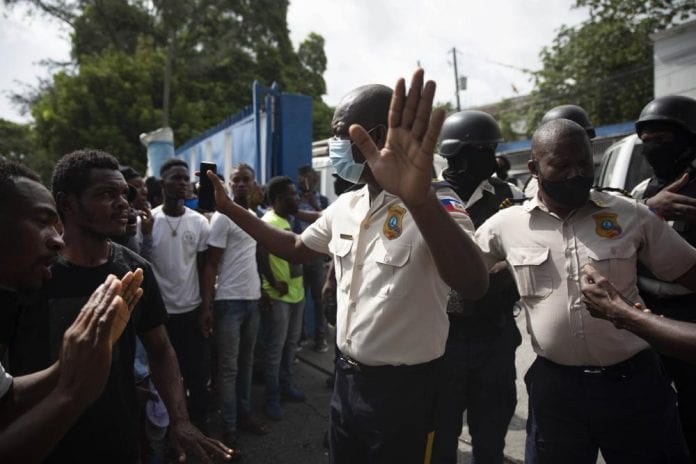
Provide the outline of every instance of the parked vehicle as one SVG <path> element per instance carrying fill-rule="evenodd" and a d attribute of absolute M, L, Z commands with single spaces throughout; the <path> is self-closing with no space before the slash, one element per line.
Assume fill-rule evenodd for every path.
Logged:
<path fill-rule="evenodd" d="M 647 178 L 651 177 L 653 172 L 651 167 L 642 155 L 642 143 L 637 135 L 633 134 L 623 138 L 611 145 L 605 152 L 600 166 L 597 184 L 599 187 L 620 189 L 631 192 L 635 186 Z"/>

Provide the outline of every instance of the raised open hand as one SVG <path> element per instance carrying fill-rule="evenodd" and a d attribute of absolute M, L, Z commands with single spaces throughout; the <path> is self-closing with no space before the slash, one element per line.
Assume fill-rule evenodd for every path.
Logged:
<path fill-rule="evenodd" d="M 396 85 L 389 110 L 387 141 L 381 152 L 374 143 L 366 129 L 354 123 L 349 129 L 350 137 L 365 157 L 376 180 L 384 190 L 400 197 L 407 206 L 416 206 L 425 201 L 431 186 L 433 155 L 436 142 L 445 117 L 444 110 L 431 111 L 436 86 L 433 81 L 428 81 L 423 86 L 424 72 L 421 68 L 414 72 L 408 93 L 405 92 L 405 80 L 400 78 Z"/>

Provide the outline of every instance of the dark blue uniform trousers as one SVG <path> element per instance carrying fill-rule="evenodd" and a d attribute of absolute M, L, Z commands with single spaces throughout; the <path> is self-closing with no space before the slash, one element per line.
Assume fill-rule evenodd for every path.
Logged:
<path fill-rule="evenodd" d="M 525 462 L 529 464 L 563 463 L 568 464 L 595 464 L 599 449 L 608 464 L 650 464 L 688 463 L 689 459 L 678 415 L 676 396 L 657 354 L 651 350 L 646 350 L 625 361 L 605 369 L 585 367 L 562 366 L 540 357 L 536 359 L 525 376 L 529 397 L 529 411 Z"/>
<path fill-rule="evenodd" d="M 515 350 L 520 342 L 520 335 L 513 318 L 495 334 L 483 337 L 465 339 L 457 338 L 451 330 L 445 352 L 443 392 L 439 400 L 438 415 L 433 454 L 433 464 L 457 463 L 458 438 L 462 431 L 464 411 L 467 411 L 467 420 L 472 440 L 472 464 L 502 464 L 507 429 L 516 407 L 515 366 Z"/>
<path fill-rule="evenodd" d="M 373 367 L 360 365 L 342 356 L 337 359 L 335 383 L 330 408 L 330 462 L 338 464 L 374 464 L 378 463 L 421 464 L 429 462 L 433 436 L 433 415 L 440 373 L 441 359 L 413 366 L 387 366 Z"/>

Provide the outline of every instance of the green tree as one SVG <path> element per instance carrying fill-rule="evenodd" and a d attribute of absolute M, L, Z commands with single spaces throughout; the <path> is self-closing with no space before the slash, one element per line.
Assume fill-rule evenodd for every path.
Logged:
<path fill-rule="evenodd" d="M 104 149 L 118 157 L 123 164 L 129 164 L 142 171 L 146 163 L 144 151 L 138 140 L 139 134 L 148 128 L 158 126 L 161 108 L 154 99 L 159 96 L 164 58 L 162 49 L 155 49 L 150 42 L 143 41 L 132 55 L 111 49 L 97 56 L 83 57 L 78 73 L 73 75 L 65 71 L 57 73 L 53 78 L 53 86 L 32 106 L 32 114 L 35 120 L 35 128 L 42 147 L 56 159 L 68 152 L 87 147 Z"/>
<path fill-rule="evenodd" d="M 89 146 L 111 150 L 125 161 L 142 169 L 145 151 L 139 144 L 137 134 L 160 126 L 165 110 L 178 142 L 182 142 L 250 104 L 251 84 L 256 79 L 265 86 L 277 81 L 283 91 L 307 94 L 314 99 L 315 133 L 320 136 L 329 135 L 332 110 L 321 100 L 326 88 L 322 75 L 326 66 L 323 37 L 312 33 L 295 51 L 290 40 L 286 17 L 288 2 L 275 0 L 76 0 L 4 0 L 5 4 L 28 3 L 38 11 L 60 19 L 72 28 L 72 54 L 75 66 L 56 73 L 48 84 L 19 98 L 29 105 L 36 122 L 35 128 L 44 148 L 56 158 L 73 149 Z M 168 59 L 170 64 L 169 80 L 164 78 Z"/>
<path fill-rule="evenodd" d="M 0 158 L 8 159 L 22 162 L 39 173 L 45 182 L 49 181 L 53 168 L 53 162 L 43 149 L 38 145 L 35 132 L 29 124 L 20 124 L 2 119 L 0 119 Z"/>
<path fill-rule="evenodd" d="M 594 125 L 612 124 L 636 118 L 642 108 L 653 96 L 653 47 L 650 34 L 665 28 L 696 13 L 696 3 L 691 1 L 647 0 L 576 0 L 575 7 L 589 7 L 590 18 L 575 28 L 562 26 L 551 44 L 540 52 L 543 68 L 534 74 L 535 86 L 529 104 L 517 111 L 526 118 L 529 135 L 534 131 L 545 112 L 555 106 L 569 103 L 581 105 L 588 113 Z"/>

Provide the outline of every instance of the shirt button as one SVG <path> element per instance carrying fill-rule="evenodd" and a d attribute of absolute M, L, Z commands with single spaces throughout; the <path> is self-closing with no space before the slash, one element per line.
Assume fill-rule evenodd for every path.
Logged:
<path fill-rule="evenodd" d="M 355 308 L 356 306 L 356 302 L 351 302 L 350 305 L 351 308 Z"/>
<path fill-rule="evenodd" d="M 368 228 L 369 230 L 369 223 L 364 223 L 363 228 L 367 230 Z"/>
<path fill-rule="evenodd" d="M 351 339 L 346 339 L 346 343 L 347 345 L 351 345 Z"/>
<path fill-rule="evenodd" d="M 364 266 L 362 265 L 364 264 L 358 264 L 357 267 L 358 270 L 362 270 Z"/>
<path fill-rule="evenodd" d="M 385 256 L 384 260 L 386 264 L 387 263 L 390 263 L 391 261 L 391 260 L 390 256 Z"/>

